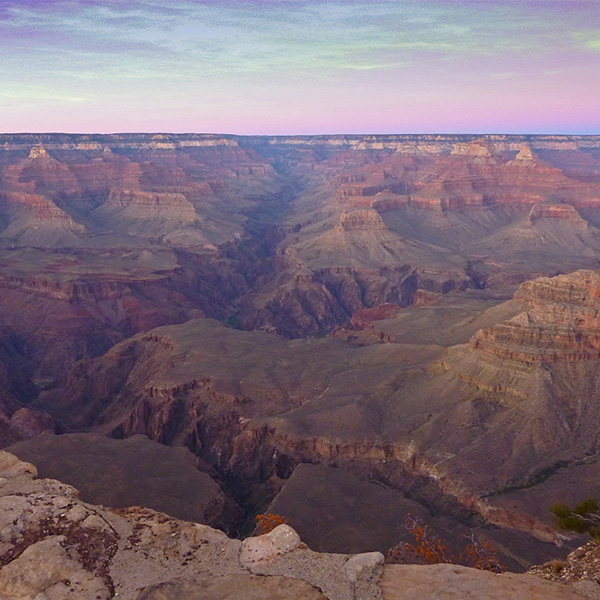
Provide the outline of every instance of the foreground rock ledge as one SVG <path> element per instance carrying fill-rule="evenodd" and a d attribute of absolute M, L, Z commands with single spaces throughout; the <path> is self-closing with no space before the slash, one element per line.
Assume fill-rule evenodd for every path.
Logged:
<path fill-rule="evenodd" d="M 581 592 L 567 586 L 551 585 L 546 581 L 531 575 L 519 575 L 511 573 L 497 574 L 449 564 L 426 565 L 387 565 L 380 582 L 385 600 L 493 600 L 575 600 L 600 598 L 600 594 L 594 596 L 595 589 L 591 593 Z"/>
<path fill-rule="evenodd" d="M 205 525 L 175 520 L 153 510 L 137 507 L 116 510 L 87 504 L 78 499 L 77 490 L 56 480 L 38 479 L 35 467 L 4 451 L 0 451 L 0 600 L 105 600 L 109 598 L 128 600 L 346 600 L 464 598 L 508 598 L 534 600 L 574 600 L 595 597 L 577 592 L 574 588 L 524 575 L 496 575 L 450 565 L 428 567 L 391 565 L 383 569 L 383 556 L 377 552 L 353 555 L 315 553 L 306 547 L 291 527 L 283 524 L 269 534 L 241 542 Z"/>

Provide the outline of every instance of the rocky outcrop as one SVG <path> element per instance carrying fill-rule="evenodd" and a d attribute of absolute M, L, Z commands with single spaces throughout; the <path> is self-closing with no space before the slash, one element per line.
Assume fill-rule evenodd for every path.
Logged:
<path fill-rule="evenodd" d="M 576 225 L 584 228 L 588 228 L 588 222 L 584 220 L 573 206 L 568 204 L 544 204 L 535 204 L 529 213 L 528 220 L 532 225 L 537 221 L 544 219 L 555 219 L 566 220 Z"/>
<path fill-rule="evenodd" d="M 396 316 L 401 311 L 402 307 L 396 304 L 389 303 L 385 303 L 371 308 L 362 309 L 353 314 L 348 326 L 349 329 L 363 329 L 371 324 L 375 321 L 392 318 Z"/>
<path fill-rule="evenodd" d="M 34 146 L 31 150 L 28 157 L 30 159 L 50 159 L 50 156 L 43 146 L 39 145 L 40 146 Z"/>
<path fill-rule="evenodd" d="M 596 598 L 598 594 L 598 582 L 600 578 L 600 545 L 597 539 L 593 539 L 583 546 L 568 554 L 564 560 L 554 560 L 531 568 L 528 573 L 547 580 L 564 583 L 570 583 L 583 594 L 588 593 L 591 598 Z"/>
<path fill-rule="evenodd" d="M 161 193 L 119 189 L 113 189 L 103 206 L 104 210 L 110 209 L 119 210 L 127 216 L 145 219 L 166 218 L 176 219 L 182 222 L 192 222 L 197 219 L 197 215 L 192 204 L 181 193 Z M 129 209 L 124 211 L 121 209 Z"/>
<path fill-rule="evenodd" d="M 522 284 L 513 298 L 529 308 L 508 321 L 500 323 L 489 329 L 479 331 L 471 340 L 471 347 L 499 357 L 529 363 L 590 360 L 600 358 L 600 275 L 593 271 L 579 271 L 569 275 L 561 275 L 554 278 L 541 278 Z"/>
<path fill-rule="evenodd" d="M 32 600 L 36 598 L 99 600 L 117 597 L 127 600 L 217 600 L 222 598 L 257 600 L 297 599 L 302 600 L 433 600 L 441 596 L 464 598 L 505 598 L 508 589 L 511 598 L 532 600 L 593 598 L 598 585 L 577 588 L 524 575 L 505 574 L 498 575 L 452 565 L 417 566 L 383 565 L 383 556 L 376 552 L 353 555 L 316 553 L 306 548 L 292 527 L 281 525 L 268 534 L 241 542 L 205 525 L 174 520 L 161 513 L 140 507 L 112 510 L 82 502 L 74 488 L 52 479 L 38 479 L 35 468 L 6 452 L 0 452 L 0 595 L 8 600 Z"/>
<path fill-rule="evenodd" d="M 340 218 L 340 226 L 343 231 L 384 231 L 388 229 L 378 212 L 372 209 L 359 209 L 349 212 L 343 213 Z"/>
<path fill-rule="evenodd" d="M 176 518 L 207 524 L 225 526 L 227 520 L 235 521 L 235 507 L 230 506 L 219 486 L 206 471 L 210 469 L 183 447 L 170 448 L 151 441 L 143 436 L 133 436 L 125 440 L 117 440 L 93 434 L 73 434 L 55 435 L 47 433 L 5 448 L 22 460 L 34 464 L 41 477 L 58 479 L 77 488 L 80 492 L 82 500 L 115 508 L 143 505 Z"/>
<path fill-rule="evenodd" d="M 490 150 L 489 142 L 482 140 L 477 140 L 465 143 L 459 142 L 453 148 L 450 154 L 457 156 L 464 156 L 482 158 L 488 158 L 492 157 L 492 153 Z"/>
<path fill-rule="evenodd" d="M 195 523 L 178 521 L 146 508 L 110 510 L 79 501 L 76 489 L 55 480 L 37 479 L 34 467 L 5 452 L 0 453 L 0 595 L 8 600 L 28 600 L 43 596 L 58 600 L 75 597 L 85 600 L 102 600 L 117 596 L 125 600 L 147 600 L 187 598 L 246 598 L 260 600 L 275 598 L 293 598 L 341 600 L 374 600 L 381 597 L 377 584 L 383 563 L 383 555 L 332 555 L 318 554 L 306 549 L 292 529 L 283 525 L 266 535 L 241 542 L 207 526 Z"/>
<path fill-rule="evenodd" d="M 531 149 L 528 145 L 524 144 L 521 148 L 518 153 L 513 160 L 507 163 L 512 166 L 529 167 L 536 160 L 533 153 Z"/>
<path fill-rule="evenodd" d="M 440 564 L 428 566 L 392 565 L 386 567 L 381 582 L 381 586 L 384 600 L 433 600 L 439 598 L 450 600 L 479 600 L 483 598 L 487 600 L 533 600 L 538 598 L 548 600 L 578 600 L 598 598 L 597 596 L 585 594 L 580 590 L 565 586 L 560 587 L 552 586 L 538 578 L 526 575 L 503 574 L 499 575 L 487 572 L 482 572 L 455 565 Z M 591 592 L 598 594 L 597 585 Z"/>
<path fill-rule="evenodd" d="M 52 202 L 43 196 L 36 194 L 30 194 L 22 192 L 17 192 L 7 191 L 1 193 L 1 198 L 2 202 L 9 206 L 22 209 L 32 214 L 35 220 L 43 222 L 60 222 L 65 224 L 78 231 L 84 231 L 84 227 L 75 223 L 72 218 Z M 11 232 L 5 232 L 5 236 L 9 236 Z"/>

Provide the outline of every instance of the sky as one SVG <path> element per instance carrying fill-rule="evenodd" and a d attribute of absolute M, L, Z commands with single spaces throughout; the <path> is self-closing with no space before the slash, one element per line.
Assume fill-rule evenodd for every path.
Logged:
<path fill-rule="evenodd" d="M 205 132 L 243 134 L 432 133 L 551 133 L 600 134 L 600 0 L 34 0 L 0 0 L 0 132 Z"/>

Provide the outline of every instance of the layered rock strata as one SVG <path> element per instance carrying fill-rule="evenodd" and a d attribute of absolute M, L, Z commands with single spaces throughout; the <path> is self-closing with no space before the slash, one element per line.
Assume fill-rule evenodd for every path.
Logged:
<path fill-rule="evenodd" d="M 600 358 L 600 275 L 593 271 L 578 271 L 569 275 L 563 275 L 553 278 L 541 278 L 522 284 L 514 295 L 514 299 L 526 306 L 526 310 L 508 321 L 500 323 L 489 329 L 479 331 L 471 340 L 471 347 L 499 357 L 529 363 L 590 360 Z"/>

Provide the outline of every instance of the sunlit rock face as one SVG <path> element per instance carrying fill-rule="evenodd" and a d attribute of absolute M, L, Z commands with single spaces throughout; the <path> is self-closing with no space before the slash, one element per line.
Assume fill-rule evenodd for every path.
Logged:
<path fill-rule="evenodd" d="M 471 340 L 471 346 L 497 356 L 529 363 L 536 362 L 550 362 L 562 360 L 574 361 L 600 358 L 600 275 L 593 271 L 579 271 L 574 273 L 553 278 L 541 278 L 522 284 L 514 295 L 515 300 L 524 304 L 528 309 L 513 318 L 489 329 L 478 332 Z"/>

